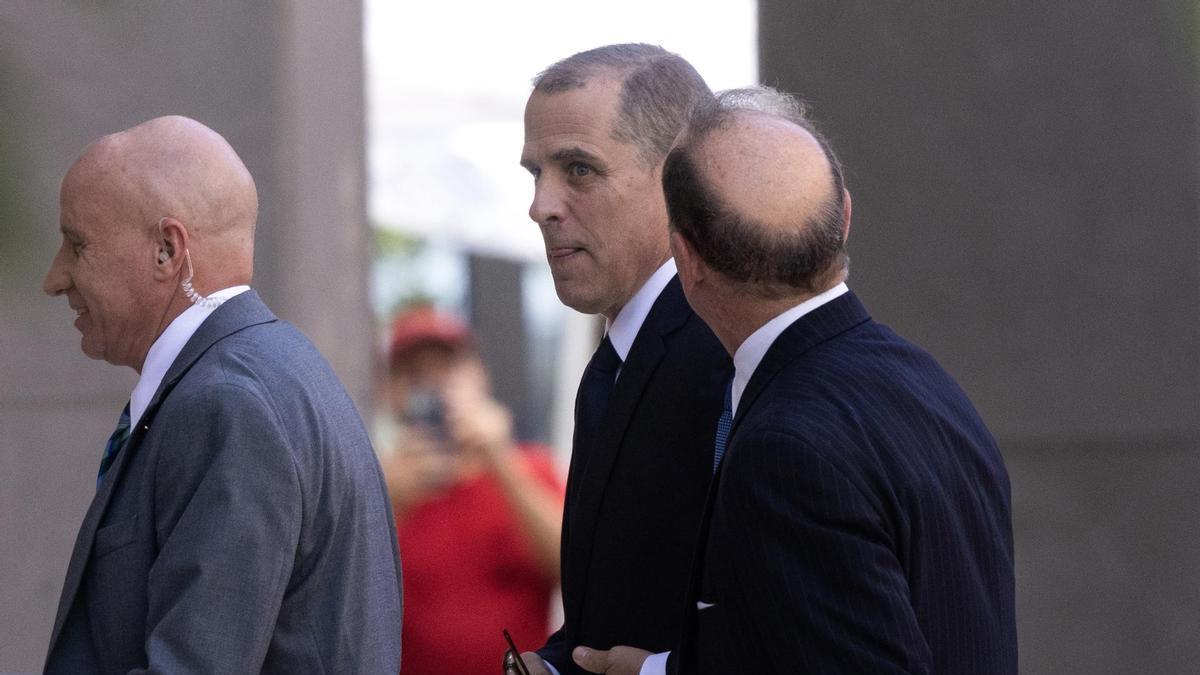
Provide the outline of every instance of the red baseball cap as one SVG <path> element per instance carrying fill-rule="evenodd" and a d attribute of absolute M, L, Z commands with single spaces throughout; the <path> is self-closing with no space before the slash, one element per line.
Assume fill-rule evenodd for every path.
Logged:
<path fill-rule="evenodd" d="M 456 350 L 473 347 L 473 338 L 468 325 L 462 320 L 451 314 L 440 312 L 430 305 L 419 305 L 403 311 L 393 318 L 389 350 L 389 363 L 394 367 L 399 359 L 419 347 L 435 345 L 441 345 Z"/>

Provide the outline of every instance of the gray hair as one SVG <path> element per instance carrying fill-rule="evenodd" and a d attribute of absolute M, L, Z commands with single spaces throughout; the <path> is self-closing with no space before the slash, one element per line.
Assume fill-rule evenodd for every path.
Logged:
<path fill-rule="evenodd" d="M 694 67 L 681 57 L 656 45 L 629 43 L 603 46 L 575 54 L 552 65 L 533 79 L 534 91 L 545 94 L 555 94 L 583 87 L 592 78 L 609 76 L 619 79 L 621 85 L 618 115 L 611 132 L 613 139 L 637 146 L 639 159 L 646 165 L 654 165 L 662 161 L 687 121 L 691 111 L 698 102 L 711 98 L 712 92 Z"/>

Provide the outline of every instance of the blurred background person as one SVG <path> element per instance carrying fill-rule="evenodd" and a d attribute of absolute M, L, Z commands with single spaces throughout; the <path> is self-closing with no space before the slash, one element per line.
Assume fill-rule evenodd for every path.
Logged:
<path fill-rule="evenodd" d="M 407 603 L 404 628 L 402 674 L 494 672 L 504 649 L 501 630 L 506 627 L 518 644 L 540 644 L 547 638 L 551 598 L 559 580 L 559 557 L 563 488 L 545 447 L 515 442 L 511 412 L 491 396 L 488 378 L 468 326 L 455 317 L 422 305 L 401 312 L 394 320 L 388 354 L 388 377 L 382 398 L 388 409 L 381 417 L 377 442 L 396 515 Z"/>

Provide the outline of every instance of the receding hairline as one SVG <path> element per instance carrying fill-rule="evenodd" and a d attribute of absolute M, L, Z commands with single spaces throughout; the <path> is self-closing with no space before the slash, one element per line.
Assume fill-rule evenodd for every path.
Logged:
<path fill-rule="evenodd" d="M 532 81 L 534 90 L 550 94 L 581 88 L 589 81 L 598 76 L 609 76 L 622 85 L 630 73 L 658 59 L 670 58 L 683 59 L 660 46 L 644 43 L 619 43 L 605 45 L 582 51 L 559 60 L 537 74 Z"/>
<path fill-rule="evenodd" d="M 661 163 L 679 132 L 684 128 L 691 109 L 698 101 L 713 94 L 695 67 L 683 57 L 660 46 L 644 43 L 624 43 L 606 45 L 574 54 L 553 64 L 533 78 L 534 94 L 550 95 L 581 89 L 596 81 L 611 83 L 617 88 L 614 115 L 608 131 L 614 140 L 636 147 L 642 165 L 653 166 Z"/>

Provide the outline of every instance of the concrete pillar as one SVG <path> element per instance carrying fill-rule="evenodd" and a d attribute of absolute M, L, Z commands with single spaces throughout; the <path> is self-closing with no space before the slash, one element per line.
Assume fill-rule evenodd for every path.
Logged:
<path fill-rule="evenodd" d="M 374 344 L 367 294 L 369 236 L 365 223 L 361 7 L 358 1 L 293 0 L 285 3 L 0 3 L 0 305 L 0 627 L 0 671 L 39 671 L 74 536 L 95 488 L 94 475 L 104 443 L 136 379 L 132 371 L 85 359 L 65 301 L 42 296 L 41 279 L 58 245 L 58 185 L 63 173 L 89 140 L 155 116 L 172 113 L 192 116 L 222 133 L 240 153 L 258 182 L 261 204 L 255 285 L 280 317 L 293 322 L 313 338 L 365 409 Z"/>
<path fill-rule="evenodd" d="M 964 385 L 1001 443 L 1013 481 L 1021 668 L 1024 673 L 1188 672 L 1200 657 L 1199 541 L 1193 534 L 1200 512 L 1195 496 L 1200 469 L 1200 162 L 1195 2 L 992 3 L 883 3 L 866 0 L 760 0 L 762 80 L 807 98 L 844 160 L 853 201 L 851 284 L 876 317 L 930 350 Z"/>

